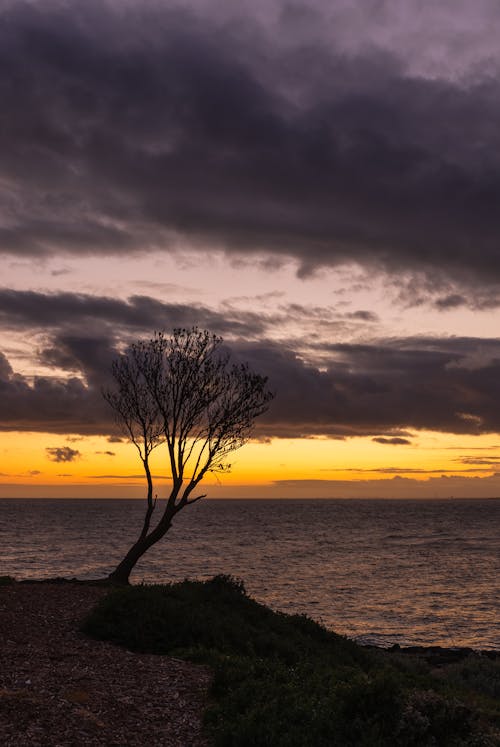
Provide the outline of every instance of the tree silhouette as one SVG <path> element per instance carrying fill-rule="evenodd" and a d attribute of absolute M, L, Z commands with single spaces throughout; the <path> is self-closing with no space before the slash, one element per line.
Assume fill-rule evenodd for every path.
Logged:
<path fill-rule="evenodd" d="M 255 419 L 266 411 L 273 396 L 266 386 L 267 378 L 251 371 L 247 364 L 231 363 L 229 354 L 221 350 L 222 339 L 205 330 L 194 329 L 175 329 L 171 337 L 157 332 L 152 339 L 135 343 L 113 363 L 114 388 L 103 392 L 105 398 L 114 409 L 119 422 L 130 440 L 137 448 L 147 478 L 147 504 L 141 534 L 109 578 L 116 583 L 128 584 L 130 573 L 141 556 L 167 532 L 175 515 L 186 506 L 191 505 L 205 496 L 192 494 L 207 473 L 229 471 L 228 455 L 245 444 L 249 438 Z M 171 480 L 171 489 L 165 508 L 156 525 L 151 530 L 151 521 L 156 505 L 153 495 L 153 482 L 149 462 L 150 453 L 162 442 L 167 446 Z"/>

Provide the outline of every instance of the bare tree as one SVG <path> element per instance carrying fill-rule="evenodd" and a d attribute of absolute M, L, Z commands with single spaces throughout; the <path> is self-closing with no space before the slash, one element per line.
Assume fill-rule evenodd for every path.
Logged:
<path fill-rule="evenodd" d="M 142 372 L 144 368 L 143 352 L 141 346 L 135 344 L 128 353 L 113 361 L 112 372 L 116 385 L 116 389 L 104 391 L 103 396 L 114 409 L 119 423 L 138 452 L 145 472 L 147 483 L 147 508 L 140 537 L 143 538 L 147 536 L 156 501 L 153 497 L 153 481 L 149 463 L 149 457 L 154 448 L 162 443 L 162 428 L 159 409 Z"/>
<path fill-rule="evenodd" d="M 186 506 L 191 505 L 205 496 L 192 494 L 207 473 L 229 471 L 228 455 L 245 444 L 249 438 L 255 419 L 266 411 L 273 396 L 266 387 L 267 379 L 251 371 L 247 364 L 231 363 L 229 355 L 221 350 L 222 339 L 208 332 L 194 329 L 176 329 L 170 337 L 158 332 L 151 340 L 137 342 L 114 362 L 112 370 L 116 388 L 103 393 L 105 398 L 114 409 L 119 421 L 140 455 L 147 479 L 147 507 L 140 536 L 110 576 L 112 582 L 127 584 L 132 570 L 140 557 L 168 531 L 176 514 Z M 150 453 L 161 443 L 166 444 L 170 469 L 171 487 L 165 508 L 155 526 L 151 530 L 151 520 L 156 504 L 153 494 L 153 482 L 149 462 Z"/>

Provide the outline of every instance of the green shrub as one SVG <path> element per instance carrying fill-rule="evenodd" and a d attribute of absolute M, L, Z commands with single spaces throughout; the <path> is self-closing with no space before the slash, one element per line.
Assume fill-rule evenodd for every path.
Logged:
<path fill-rule="evenodd" d="M 83 625 L 83 631 L 92 636 L 109 640 L 135 651 L 166 654 L 188 649 L 214 650 L 223 653 L 275 659 L 291 664 L 309 656 L 323 656 L 326 650 L 338 663 L 367 662 L 369 658 L 358 645 L 329 631 L 306 617 L 275 612 L 245 595 L 242 584 L 229 577 L 218 576 L 208 582 L 190 581 L 170 585 L 128 587 L 115 590 L 100 603 Z"/>
<path fill-rule="evenodd" d="M 210 703 L 205 715 L 206 726 L 216 745 L 223 747 L 401 747 L 452 746 L 495 743 L 480 740 L 480 732 L 473 714 L 454 699 L 433 691 L 440 683 L 398 659 L 391 660 L 391 654 L 373 653 L 330 631 L 306 617 L 275 612 L 248 597 L 241 582 L 226 576 L 219 576 L 207 582 L 188 581 L 164 586 L 139 586 L 115 590 L 100 602 L 83 624 L 84 632 L 140 652 L 181 655 L 210 665 L 214 672 Z"/>
<path fill-rule="evenodd" d="M 500 699 L 500 659 L 491 659 L 486 656 L 473 655 L 466 658 L 461 661 L 447 667 L 445 673 L 446 678 L 450 681 L 468 689 L 491 697 L 492 698 Z"/>

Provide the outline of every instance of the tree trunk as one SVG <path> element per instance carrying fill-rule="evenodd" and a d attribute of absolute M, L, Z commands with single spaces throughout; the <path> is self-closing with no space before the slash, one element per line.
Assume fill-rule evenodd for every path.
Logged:
<path fill-rule="evenodd" d="M 171 526 L 172 512 L 165 513 L 159 523 L 149 535 L 140 537 L 129 550 L 123 559 L 108 577 L 108 579 L 111 583 L 119 585 L 128 585 L 130 575 L 137 562 L 148 549 L 166 534 L 166 533 Z"/>
<path fill-rule="evenodd" d="M 146 458 L 142 460 L 146 475 L 148 487 L 147 494 L 147 508 L 144 520 L 143 527 L 140 537 L 140 539 L 144 539 L 148 535 L 152 515 L 156 506 L 156 497 L 153 502 L 153 485 L 152 476 L 150 471 L 148 458 L 146 455 Z"/>

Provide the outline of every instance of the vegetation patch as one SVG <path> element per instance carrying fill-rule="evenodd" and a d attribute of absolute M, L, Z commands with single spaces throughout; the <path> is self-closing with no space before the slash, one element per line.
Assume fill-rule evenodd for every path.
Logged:
<path fill-rule="evenodd" d="M 491 698 L 480 676 L 466 677 L 464 666 L 444 676 L 434 677 L 423 664 L 379 652 L 370 651 L 302 616 L 276 613 L 247 596 L 242 583 L 224 575 L 207 582 L 187 581 L 173 585 L 131 587 L 115 590 L 100 602 L 81 627 L 89 636 L 114 642 L 136 652 L 176 655 L 209 664 L 214 672 L 211 700 L 205 716 L 207 728 L 216 745 L 246 747 L 297 747 L 350 746 L 355 747 L 425 746 L 500 745 L 497 729 L 500 719 L 499 703 Z M 474 689 L 478 681 L 481 693 Z"/>

